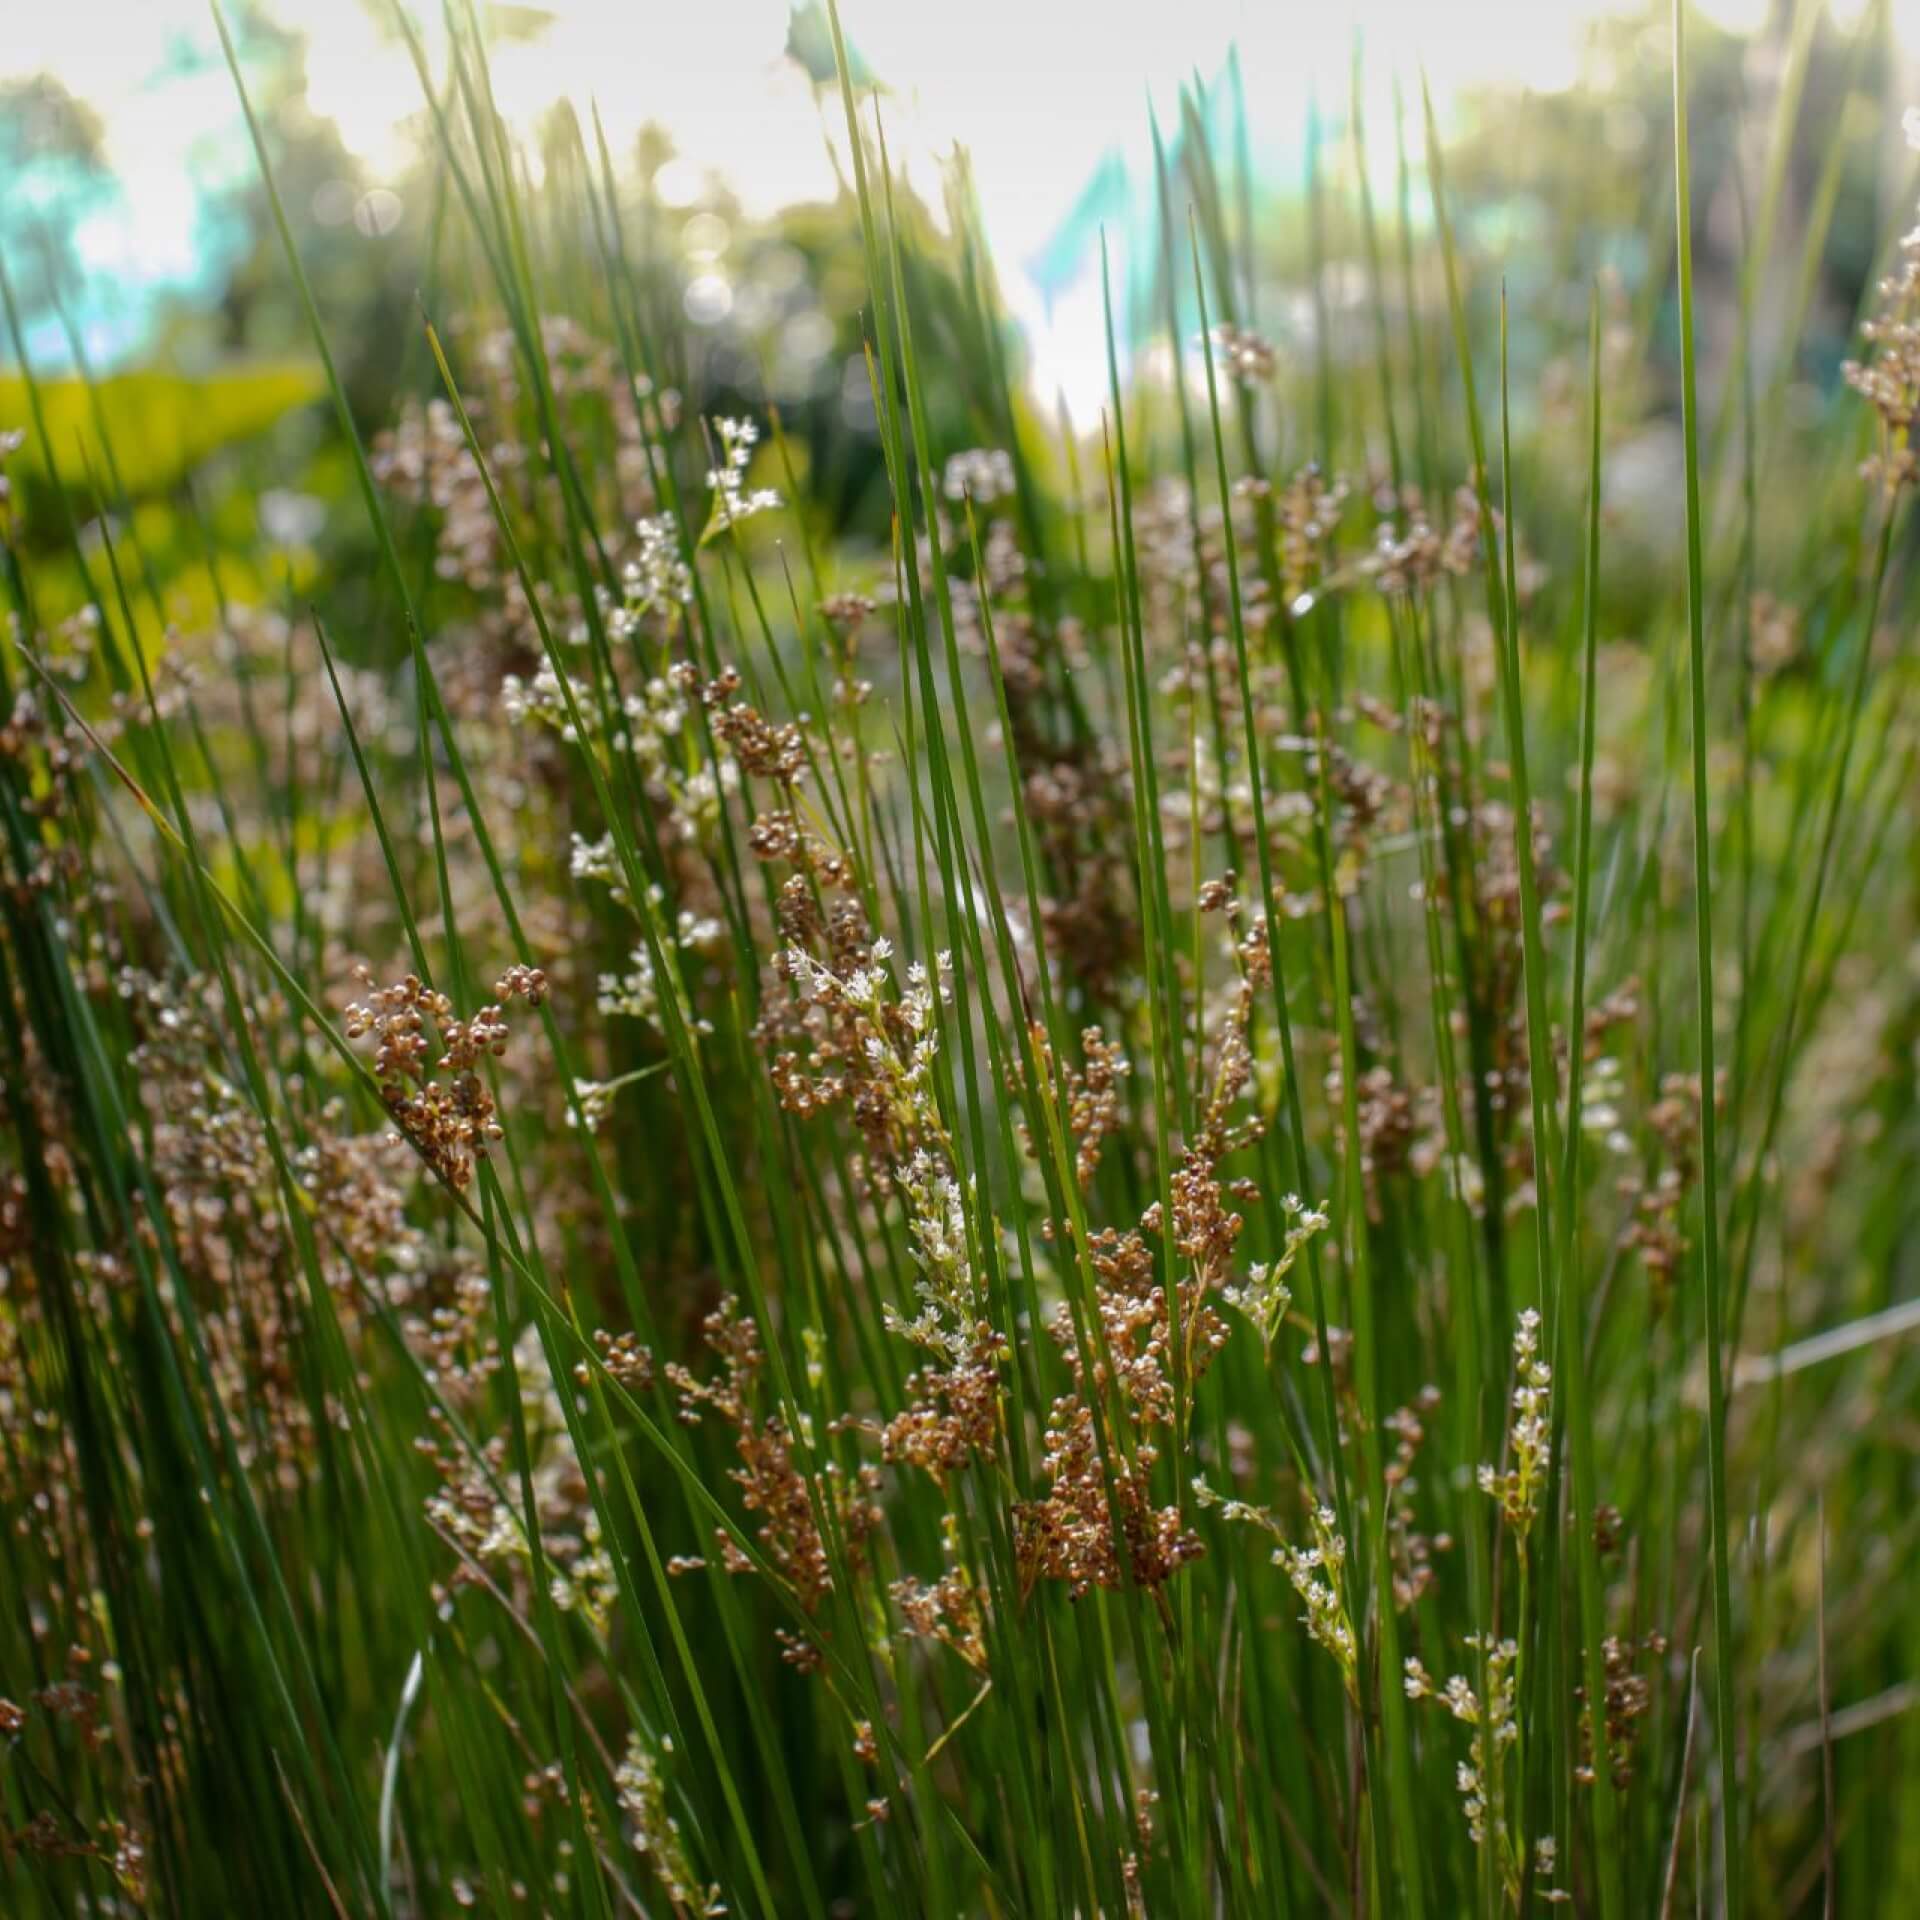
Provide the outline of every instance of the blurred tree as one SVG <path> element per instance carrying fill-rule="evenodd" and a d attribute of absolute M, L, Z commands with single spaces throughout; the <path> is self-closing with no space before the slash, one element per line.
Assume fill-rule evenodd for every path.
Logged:
<path fill-rule="evenodd" d="M 74 237 L 82 221 L 112 200 L 116 186 L 104 154 L 103 131 L 97 116 L 51 75 L 0 82 L 0 178 L 7 186 L 0 198 L 0 255 L 26 326 L 51 313 L 81 270 Z"/>

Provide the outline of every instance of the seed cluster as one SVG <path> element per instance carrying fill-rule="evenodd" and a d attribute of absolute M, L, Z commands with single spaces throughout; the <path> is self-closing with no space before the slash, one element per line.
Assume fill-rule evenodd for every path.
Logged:
<path fill-rule="evenodd" d="M 517 997 L 538 1008 L 548 993 L 544 972 L 516 964 L 495 982 L 495 1000 L 464 1021 L 457 1017 L 447 996 L 424 986 L 414 974 L 387 988 L 374 988 L 371 972 L 359 971 L 367 996 L 346 1006 L 344 1030 L 348 1039 L 371 1037 L 376 1041 L 373 1070 L 381 1096 L 401 1135 L 457 1193 L 469 1186 L 475 1165 L 504 1134 L 496 1119 L 496 1102 L 479 1071 L 485 1059 L 504 1057 L 510 1035 L 502 1008 Z"/>

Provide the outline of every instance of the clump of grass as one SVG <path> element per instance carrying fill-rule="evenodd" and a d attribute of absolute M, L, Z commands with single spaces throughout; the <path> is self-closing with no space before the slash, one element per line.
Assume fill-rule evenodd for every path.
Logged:
<path fill-rule="evenodd" d="M 250 104 L 279 236 L 322 363 L 377 574 L 179 632 L 110 466 L 66 473 L 26 367 L 41 464 L 93 507 L 58 553 L 84 600 L 57 612 L 33 543 L 5 533 L 0 1251 L 6 1609 L 0 1620 L 0 1865 L 13 1911 L 1143 1914 L 1899 1911 L 1920 1886 L 1909 1811 L 1915 1539 L 1902 1504 L 1914 1361 L 1849 1329 L 1904 1330 L 1914 1117 L 1909 684 L 1900 511 L 1914 476 L 1910 239 L 1847 380 L 1812 427 L 1752 381 L 1709 398 L 1697 374 L 1687 69 L 1674 15 L 1677 357 L 1602 284 L 1544 375 L 1514 373 L 1500 294 L 1498 448 L 1481 413 L 1488 289 L 1457 225 L 1433 111 L 1384 235 L 1357 111 L 1351 206 L 1315 119 L 1307 275 L 1315 348 L 1267 338 L 1243 125 L 1216 149 L 1197 90 L 1156 162 L 1169 385 L 1126 381 L 1111 319 L 1107 410 L 1077 431 L 1027 407 L 961 184 L 950 243 L 919 219 L 834 29 L 885 537 L 829 543 L 779 411 L 708 405 L 635 265 L 644 244 L 604 147 L 553 149 L 536 190 L 494 108 L 477 20 L 455 9 L 448 71 L 424 77 L 463 264 L 421 326 L 421 388 L 391 421 L 354 420 Z M 1651 583 L 1607 492 L 1610 452 L 1662 426 L 1670 374 L 1681 428 L 1683 536 Z M 1331 321 L 1348 222 L 1368 311 L 1348 339 Z M 1745 376 L 1768 229 L 1745 264 L 1733 367 Z"/>

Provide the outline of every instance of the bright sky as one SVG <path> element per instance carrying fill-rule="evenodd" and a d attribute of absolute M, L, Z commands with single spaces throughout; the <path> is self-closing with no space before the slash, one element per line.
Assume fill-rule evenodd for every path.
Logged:
<path fill-rule="evenodd" d="M 1136 179 L 1149 176 L 1148 100 L 1167 118 L 1183 78 L 1216 75 L 1230 45 L 1238 44 L 1261 156 L 1274 168 L 1296 167 L 1310 76 L 1330 101 L 1343 100 L 1356 32 L 1381 95 L 1369 113 L 1384 131 L 1391 68 L 1410 78 L 1423 66 L 1442 104 L 1462 85 L 1496 81 L 1550 92 L 1571 82 L 1583 29 L 1601 0 L 995 0 L 843 0 L 848 37 L 889 89 L 889 144 L 929 189 L 934 160 L 957 140 L 969 147 L 985 218 L 1009 299 L 1032 336 L 1042 384 L 1085 379 L 1091 316 L 1068 300 L 1049 311 L 1020 266 L 1044 244 L 1106 153 L 1119 149 Z M 800 72 L 783 58 L 788 0 L 545 0 L 554 23 L 537 44 L 498 47 L 493 78 L 503 110 L 522 121 L 561 96 L 596 99 L 617 152 L 645 121 L 665 124 L 684 158 L 675 183 L 691 197 L 708 171 L 721 173 L 752 214 L 832 189 L 816 103 Z M 126 203 L 75 236 L 88 265 L 127 284 L 190 282 L 198 246 L 196 181 L 250 165 L 204 0 L 13 0 L 21 15 L 0 42 L 0 77 L 50 70 L 101 114 Z M 400 170 L 420 93 L 409 60 L 375 25 L 378 0 L 264 0 L 269 14 L 308 37 L 311 106 L 333 120 L 375 179 Z M 1767 0 L 1706 0 L 1706 11 L 1729 25 L 1752 25 Z M 1920 0 L 1895 0 L 1905 27 L 1920 28 Z"/>

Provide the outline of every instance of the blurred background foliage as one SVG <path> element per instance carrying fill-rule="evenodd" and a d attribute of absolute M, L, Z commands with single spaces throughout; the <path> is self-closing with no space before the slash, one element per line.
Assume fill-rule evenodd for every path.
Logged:
<path fill-rule="evenodd" d="M 201 621 L 219 595 L 284 602 L 324 579 L 348 647 L 384 647 L 357 586 L 371 573 L 359 516 L 330 511 L 350 481 L 264 192 L 242 153 L 198 169 L 194 277 L 145 290 L 138 314 L 103 312 L 133 295 L 89 276 L 73 238 L 115 192 L 96 111 L 47 72 L 0 80 L 0 258 L 7 276 L 11 369 L 0 382 L 0 426 L 28 432 L 12 502 L 52 622 L 85 599 L 68 536 L 106 509 L 136 514 L 156 593 L 182 628 Z M 523 138 L 549 308 L 611 346 L 606 246 L 587 185 L 611 166 L 641 357 L 694 415 L 778 409 L 818 541 L 884 554 L 887 500 L 861 338 L 864 268 L 849 196 L 751 215 L 712 172 L 694 196 L 664 188 L 677 159 L 671 130 L 653 125 L 603 163 L 594 129 L 561 106 Z M 1671 517 L 1635 506 L 1661 497 L 1678 452 L 1666 10 L 1656 4 L 1593 19 L 1576 85 L 1549 93 L 1467 87 L 1446 103 L 1449 164 L 1475 331 L 1491 341 L 1503 282 L 1511 305 L 1517 418 L 1528 459 L 1556 457 L 1531 434 L 1571 408 L 1590 283 L 1601 279 L 1613 319 L 1653 345 L 1611 413 L 1643 431 L 1609 466 L 1615 516 L 1657 555 L 1673 551 Z M 1762 368 L 1788 423 L 1815 421 L 1846 349 L 1893 206 L 1913 189 L 1898 141 L 1900 67 L 1889 8 L 1871 4 L 1850 20 L 1781 0 L 1751 32 L 1697 26 L 1691 74 L 1703 379 L 1710 396 L 1726 384 L 1748 226 L 1768 195 L 1775 214 L 1767 285 L 1754 287 L 1756 358 L 1794 342 Z M 307 42 L 255 5 L 231 10 L 290 216 L 362 435 L 369 440 L 438 388 L 423 337 L 427 315 L 454 344 L 486 333 L 485 265 L 424 107 L 405 169 L 376 175 L 308 101 Z M 1279 357 L 1274 393 L 1283 463 L 1313 455 L 1325 431 L 1308 398 L 1322 353 L 1364 393 L 1373 359 L 1350 76 L 1320 75 L 1292 167 L 1251 160 L 1263 103 L 1232 60 L 1161 114 L 1176 229 L 1196 194 L 1188 153 L 1238 154 L 1240 178 L 1211 182 L 1252 265 L 1252 314 Z M 1001 367 L 1033 455 L 1059 483 L 1066 436 L 1097 463 L 1098 415 L 1045 385 L 997 299 L 961 153 L 943 180 L 904 187 L 930 357 L 963 375 L 933 385 L 948 445 L 1006 443 L 994 386 Z M 1113 254 L 1145 434 L 1175 434 L 1158 185 L 1116 152 L 1100 164 L 1040 255 L 1020 264 L 1049 297 L 1096 281 L 1103 239 Z M 1418 74 L 1361 45 L 1354 60 L 1390 72 L 1401 122 L 1366 126 L 1366 187 L 1414 288 L 1430 365 L 1444 361 L 1445 310 L 1425 185 Z M 794 11 L 786 54 L 821 91 L 820 136 L 845 181 L 820 8 Z M 1572 555 L 1571 490 L 1536 492 L 1543 552 Z M 553 17 L 536 8 L 493 7 L 486 19 L 498 41 L 539 40 Z M 1786 118 L 1779 179 L 1765 177 L 1771 133 Z M 101 414 L 122 457 L 117 471 L 99 457 Z M 1464 469 L 1464 447 L 1434 450 L 1452 480 Z M 1187 289 L 1173 318 L 1183 336 L 1197 324 Z"/>

